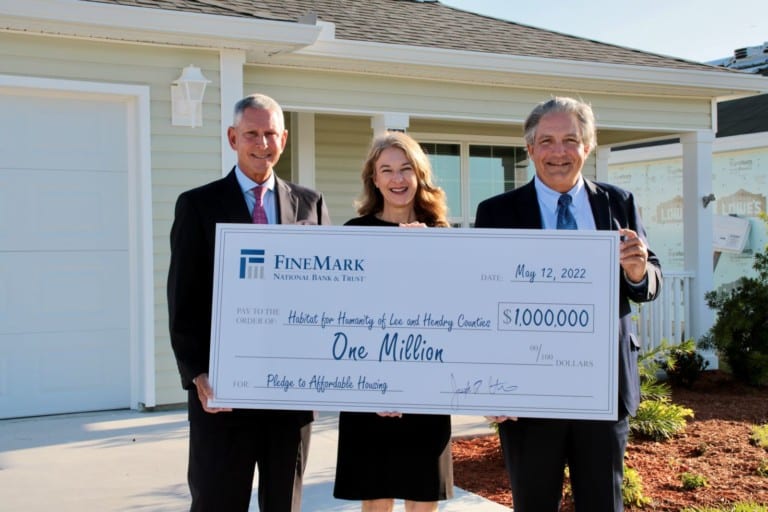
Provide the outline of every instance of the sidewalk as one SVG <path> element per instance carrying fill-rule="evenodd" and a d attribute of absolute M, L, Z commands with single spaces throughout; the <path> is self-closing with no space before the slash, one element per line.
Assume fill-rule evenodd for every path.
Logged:
<path fill-rule="evenodd" d="M 189 496 L 185 478 L 188 430 L 185 411 L 159 412 L 108 411 L 100 412 L 0 421 L 0 507 L 4 512 L 91 511 L 146 511 L 159 512 L 188 510 Z M 303 512 L 359 512 L 359 503 L 336 500 L 332 497 L 337 435 L 337 413 L 321 413 L 314 426 L 304 490 Z M 441 503 L 439 512 L 502 512 L 507 508 L 456 488 L 454 499 Z M 454 436 L 478 435 L 492 432 L 481 416 L 452 416 Z M 402 502 L 395 506 L 396 512 L 403 512 Z M 254 497 L 251 511 L 258 512 Z"/>

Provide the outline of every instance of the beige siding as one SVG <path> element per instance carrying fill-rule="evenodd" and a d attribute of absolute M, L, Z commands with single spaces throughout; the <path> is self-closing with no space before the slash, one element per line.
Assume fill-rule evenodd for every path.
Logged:
<path fill-rule="evenodd" d="M 254 89 L 270 94 L 289 109 L 323 112 L 344 112 L 366 114 L 386 112 L 407 113 L 414 118 L 437 119 L 460 121 L 482 121 L 520 125 L 535 104 L 556 94 L 578 97 L 592 104 L 597 113 L 600 127 L 606 129 L 630 130 L 649 129 L 672 133 L 700 129 L 708 129 L 711 125 L 711 106 L 708 98 L 696 99 L 673 97 L 647 97 L 600 94 L 583 94 L 579 91 L 537 90 L 499 86 L 476 85 L 468 83 L 449 83 L 400 77 L 320 71 L 310 73 L 297 69 L 249 65 L 246 69 L 246 83 Z"/>
<path fill-rule="evenodd" d="M 673 132 L 706 129 L 711 128 L 711 104 L 709 98 L 697 99 L 670 97 L 646 97 L 602 95 L 604 96 L 585 96 L 581 98 L 592 105 L 596 115 L 598 127 L 617 128 L 635 130 L 639 129 L 650 130 L 665 130 Z"/>
<path fill-rule="evenodd" d="M 187 398 L 181 390 L 169 342 L 165 293 L 165 285 L 169 256 L 168 236 L 173 215 L 173 204 L 181 191 L 220 177 L 220 138 L 218 53 L 186 50 L 27 35 L 0 33 L 0 74 L 111 83 L 147 85 L 150 89 L 153 230 L 154 258 L 155 337 L 156 395 L 158 404 L 182 402 Z M 204 75 L 213 82 L 207 88 L 203 110 L 204 126 L 199 128 L 172 127 L 170 121 L 170 83 L 180 75 L 182 68 L 192 63 L 200 67 Z"/>
<path fill-rule="evenodd" d="M 362 190 L 361 171 L 373 134 L 368 117 L 317 115 L 316 120 L 316 155 L 317 173 L 316 186 L 326 197 L 333 224 L 340 224 L 357 215 L 354 202 Z"/>
<path fill-rule="evenodd" d="M 246 83 L 253 83 L 255 88 L 273 96 L 288 108 L 332 112 L 374 113 L 379 112 L 404 112 L 415 116 L 466 119 L 499 118 L 499 114 L 510 119 L 520 116 L 540 97 L 529 91 L 513 97 L 502 88 L 485 87 L 484 95 L 478 95 L 478 88 L 464 84 L 432 82 L 432 81 L 347 73 L 313 72 L 310 79 L 306 71 L 258 66 L 247 66 L 246 71 Z M 500 111 L 499 105 L 505 106 Z"/>
<path fill-rule="evenodd" d="M 487 136 L 498 137 L 503 137 L 522 138 L 522 123 L 486 123 L 464 122 L 460 123 L 456 122 L 425 119 L 417 119 L 410 120 L 408 131 L 414 133 L 422 133 L 452 135 L 467 137 L 483 137 Z"/>
<path fill-rule="evenodd" d="M 277 165 L 275 167 L 275 171 L 278 176 L 284 180 L 293 181 L 292 170 L 291 147 L 294 142 L 293 138 L 295 137 L 291 130 L 291 117 L 289 113 L 284 112 L 284 117 L 285 127 L 289 134 L 286 145 Z"/>

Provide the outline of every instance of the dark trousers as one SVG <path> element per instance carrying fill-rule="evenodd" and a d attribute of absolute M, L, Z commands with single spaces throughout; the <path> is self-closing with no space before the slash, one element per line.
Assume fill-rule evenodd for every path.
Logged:
<path fill-rule="evenodd" d="M 307 459 L 311 429 L 311 423 L 301 427 L 294 423 L 261 421 L 257 422 L 202 422 L 193 420 L 190 424 L 190 443 L 188 473 L 188 481 L 192 498 L 191 512 L 248 512 L 255 470 L 258 466 L 258 500 L 260 512 L 300 512 L 302 479 Z"/>
<path fill-rule="evenodd" d="M 513 496 L 514 512 L 557 512 L 561 500 L 565 464 L 569 466 L 571 482 L 576 512 L 623 512 L 622 492 L 623 464 L 629 428 L 628 419 L 625 414 L 617 421 L 560 420 L 521 418 L 516 421 L 506 421 L 499 425 L 499 436 Z"/>

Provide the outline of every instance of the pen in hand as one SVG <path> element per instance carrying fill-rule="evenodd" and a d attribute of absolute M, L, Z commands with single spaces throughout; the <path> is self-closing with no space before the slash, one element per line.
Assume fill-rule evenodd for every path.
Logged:
<path fill-rule="evenodd" d="M 613 223 L 616 230 L 619 231 L 620 237 L 620 242 L 625 242 L 626 238 L 622 233 L 624 228 L 622 228 L 620 223 L 619 222 L 616 218 L 613 218 Z"/>

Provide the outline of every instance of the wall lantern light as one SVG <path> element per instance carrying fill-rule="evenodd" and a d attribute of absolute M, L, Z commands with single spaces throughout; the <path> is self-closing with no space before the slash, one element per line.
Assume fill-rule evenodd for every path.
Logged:
<path fill-rule="evenodd" d="M 172 125 L 192 127 L 202 126 L 202 104 L 205 91 L 207 85 L 210 81 L 202 73 L 199 67 L 189 65 L 183 69 L 180 77 L 172 83 L 171 88 L 172 112 Z"/>

